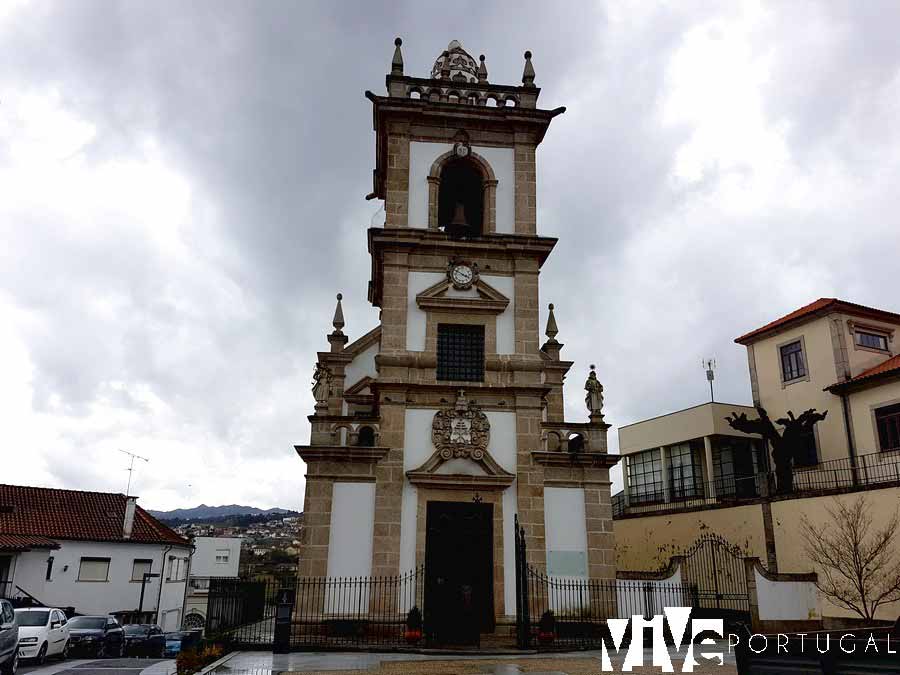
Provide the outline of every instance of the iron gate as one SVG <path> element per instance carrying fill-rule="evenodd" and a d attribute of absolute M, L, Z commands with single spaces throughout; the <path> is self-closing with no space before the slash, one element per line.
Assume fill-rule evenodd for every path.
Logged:
<path fill-rule="evenodd" d="M 693 590 L 693 605 L 696 613 L 706 613 L 717 618 L 724 618 L 733 622 L 750 622 L 749 597 L 744 556 L 741 550 L 720 536 L 707 534 L 700 537 L 685 554 L 682 564 L 682 581 L 691 585 Z"/>

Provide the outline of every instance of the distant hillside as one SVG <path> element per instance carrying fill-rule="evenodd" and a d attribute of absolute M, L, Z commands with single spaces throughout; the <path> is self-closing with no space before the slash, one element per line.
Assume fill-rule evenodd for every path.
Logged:
<path fill-rule="evenodd" d="M 153 516 L 165 521 L 192 521 L 199 522 L 211 519 L 219 520 L 234 516 L 266 516 L 279 514 L 291 515 L 296 513 L 287 509 L 276 508 L 268 509 L 262 509 L 250 506 L 234 505 L 210 506 L 202 504 L 197 507 L 167 511 L 148 510 Z"/>

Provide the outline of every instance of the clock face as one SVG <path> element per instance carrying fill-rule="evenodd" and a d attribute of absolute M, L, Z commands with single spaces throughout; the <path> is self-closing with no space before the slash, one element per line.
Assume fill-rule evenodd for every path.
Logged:
<path fill-rule="evenodd" d="M 467 287 L 474 281 L 474 271 L 469 265 L 455 265 L 451 271 L 451 280 L 456 287 Z"/>

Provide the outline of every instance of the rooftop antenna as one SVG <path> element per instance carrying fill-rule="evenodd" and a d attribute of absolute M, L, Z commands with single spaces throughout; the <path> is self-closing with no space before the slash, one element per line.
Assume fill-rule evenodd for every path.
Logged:
<path fill-rule="evenodd" d="M 126 491 L 126 496 L 130 496 L 130 488 L 134 467 L 134 463 L 135 459 L 139 459 L 146 462 L 150 460 L 146 458 L 126 450 L 119 449 L 119 451 L 129 456 L 130 460 L 129 466 L 127 470 L 129 474 Z"/>
<path fill-rule="evenodd" d="M 706 372 L 706 377 L 709 383 L 710 391 L 710 401 L 714 403 L 714 389 L 713 384 L 715 377 L 716 362 L 714 358 L 709 358 L 702 361 L 702 366 Z"/>

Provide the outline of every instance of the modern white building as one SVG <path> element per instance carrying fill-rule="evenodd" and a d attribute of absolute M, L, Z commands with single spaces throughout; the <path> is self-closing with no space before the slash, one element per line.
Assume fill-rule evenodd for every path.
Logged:
<path fill-rule="evenodd" d="M 197 537 L 193 539 L 194 549 L 191 557 L 189 582 L 184 611 L 184 628 L 199 628 L 204 626 L 206 620 L 209 588 L 211 579 L 220 578 L 237 578 L 239 574 L 239 566 L 241 547 L 241 539 L 236 537 Z"/>
<path fill-rule="evenodd" d="M 191 544 L 138 506 L 136 497 L 117 494 L 7 485 L 0 485 L 0 595 L 17 600 L 64 608 L 79 614 L 113 614 L 125 621 L 149 621 L 159 623 L 166 631 L 180 628 L 185 599 Z"/>

